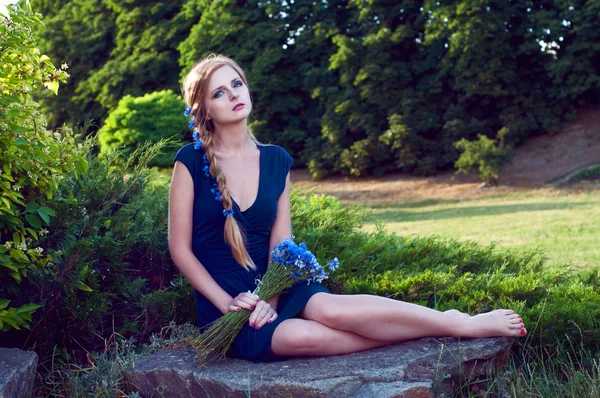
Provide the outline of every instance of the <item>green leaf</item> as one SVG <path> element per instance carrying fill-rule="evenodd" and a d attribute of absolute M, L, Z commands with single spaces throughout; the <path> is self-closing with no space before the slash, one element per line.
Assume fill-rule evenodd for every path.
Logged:
<path fill-rule="evenodd" d="M 86 173 L 88 169 L 89 166 L 87 162 L 84 158 L 80 158 L 75 161 L 75 166 L 80 175 L 82 175 Z"/>
<path fill-rule="evenodd" d="M 17 249 L 10 249 L 10 251 L 9 251 L 12 258 L 18 261 L 27 262 L 29 262 L 29 259 L 21 250 Z"/>
<path fill-rule="evenodd" d="M 47 213 L 40 208 L 37 212 L 39 215 L 44 221 L 47 225 L 50 224 L 50 218 Z"/>
<path fill-rule="evenodd" d="M 11 300 L 4 299 L 0 299 L 0 310 L 4 310 L 7 307 Z"/>
<path fill-rule="evenodd" d="M 30 303 L 23 306 L 22 306 L 16 310 L 16 313 L 20 314 L 22 313 L 29 312 L 29 313 L 33 312 L 38 309 L 42 307 L 41 305 L 33 303 Z"/>
<path fill-rule="evenodd" d="M 15 271 L 10 271 L 9 274 L 19 283 L 20 283 L 22 278 L 21 277 L 20 273 L 19 273 Z"/>
<path fill-rule="evenodd" d="M 88 292 L 92 292 L 94 290 L 87 285 L 80 281 L 77 281 L 77 282 L 75 285 L 76 288 L 80 290 Z"/>
<path fill-rule="evenodd" d="M 27 203 L 26 207 L 26 211 L 30 213 L 37 211 L 40 207 L 40 206 L 37 202 L 33 201 L 31 201 Z"/>
<path fill-rule="evenodd" d="M 36 240 L 39 240 L 38 236 L 35 230 L 34 230 L 30 228 L 25 228 L 28 233 Z"/>
<path fill-rule="evenodd" d="M 17 323 L 21 320 L 15 315 L 7 311 L 0 311 L 0 318 L 6 323 L 18 330 L 20 330 L 19 323 Z"/>
<path fill-rule="evenodd" d="M 57 81 L 46 81 L 48 82 L 44 82 L 44 86 L 45 86 L 56 95 L 57 95 L 59 86 L 59 82 Z"/>
<path fill-rule="evenodd" d="M 47 214 L 54 217 L 55 215 L 56 217 L 56 211 L 51 208 L 44 206 L 37 210 L 39 211 L 37 212 L 42 211 Z"/>
<path fill-rule="evenodd" d="M 25 217 L 29 224 L 35 228 L 40 229 L 41 229 L 42 226 L 41 221 L 39 217 L 33 214 L 26 214 Z"/>

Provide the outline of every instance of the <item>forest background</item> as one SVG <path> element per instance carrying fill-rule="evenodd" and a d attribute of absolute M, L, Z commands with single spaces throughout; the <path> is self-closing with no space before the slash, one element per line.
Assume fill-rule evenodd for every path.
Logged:
<path fill-rule="evenodd" d="M 57 96 L 49 96 L 41 101 L 51 129 L 66 123 L 76 125 L 90 119 L 106 130 L 105 144 L 135 144 L 139 135 L 150 139 L 173 134 L 190 139 L 190 133 L 182 120 L 179 131 L 171 119 L 181 114 L 177 109 L 163 106 L 148 112 L 149 103 L 160 103 L 167 89 L 179 95 L 181 78 L 199 58 L 212 51 L 233 57 L 247 72 L 255 106 L 249 127 L 261 141 L 277 143 L 288 150 L 298 166 L 307 165 L 315 178 L 340 173 L 355 176 L 378 175 L 395 170 L 427 176 L 452 167 L 461 154 L 460 140 L 479 141 L 493 163 L 508 161 L 511 148 L 538 134 L 557 132 L 563 120 L 573 117 L 583 104 L 600 102 L 600 44 L 594 24 L 600 12 L 595 1 L 301 1 L 232 1 L 180 0 L 164 2 L 93 0 L 64 1 L 32 0 L 33 9 L 42 14 L 47 28 L 40 31 L 40 50 L 57 62 L 68 64 L 70 77 Z M 127 118 L 123 113 L 141 107 L 139 116 Z M 173 157 L 164 157 L 163 164 L 168 165 Z M 145 100 L 138 97 L 156 95 Z"/>

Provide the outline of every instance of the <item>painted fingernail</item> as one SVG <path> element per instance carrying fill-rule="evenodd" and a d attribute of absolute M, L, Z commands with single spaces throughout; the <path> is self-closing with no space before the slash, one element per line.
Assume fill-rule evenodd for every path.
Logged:
<path fill-rule="evenodd" d="M 521 335 L 524 335 L 526 333 L 525 329 L 522 329 L 521 331 Z"/>
<path fill-rule="evenodd" d="M 268 320 L 268 323 L 272 323 L 272 320 Z"/>
<path fill-rule="evenodd" d="M 254 324 L 255 323 L 251 322 L 249 323 L 250 327 L 254 328 Z"/>
<path fill-rule="evenodd" d="M 252 306 L 251 305 L 250 310 L 254 310 L 254 308 L 256 307 Z"/>

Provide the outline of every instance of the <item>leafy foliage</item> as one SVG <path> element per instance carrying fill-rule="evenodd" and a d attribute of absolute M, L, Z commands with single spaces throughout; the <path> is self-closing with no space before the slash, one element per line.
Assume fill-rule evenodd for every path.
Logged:
<path fill-rule="evenodd" d="M 503 137 L 505 148 L 513 148 L 534 135 L 557 131 L 563 119 L 573 117 L 579 105 L 600 100 L 600 71 L 598 30 L 593 28 L 598 9 L 597 2 L 507 2 L 492 0 L 438 2 L 406 0 L 401 2 L 330 1 L 317 3 L 310 0 L 234 1 L 181 0 L 154 5 L 138 0 L 123 4 L 110 0 L 77 0 L 60 7 L 43 0 L 32 0 L 34 5 L 47 13 L 48 28 L 44 33 L 44 50 L 73 66 L 73 83 L 59 97 L 43 99 L 53 120 L 75 123 L 92 116 L 102 124 L 124 95 L 138 96 L 166 89 L 177 90 L 181 78 L 197 60 L 211 52 L 220 52 L 235 58 L 248 74 L 254 102 L 250 127 L 260 140 L 282 145 L 317 178 L 336 173 L 357 176 L 397 171 L 429 175 L 452 167 L 461 154 L 454 144 L 462 139 L 473 142 L 480 133 L 493 140 Z"/>
<path fill-rule="evenodd" d="M 45 129 L 45 121 L 32 97 L 33 92 L 45 88 L 57 94 L 59 82 L 64 82 L 68 75 L 64 70 L 55 68 L 46 55 L 40 55 L 35 38 L 31 33 L 31 27 L 41 24 L 40 15 L 9 5 L 9 17 L 0 14 L 0 223 L 0 278 L 3 282 L 0 288 L 0 331 L 11 329 L 29 328 L 33 313 L 40 305 L 30 301 L 17 308 L 10 297 L 17 286 L 28 273 L 46 266 L 51 258 L 38 243 L 46 228 L 56 215 L 52 200 L 60 182 L 68 172 L 76 178 L 87 170 L 87 162 L 77 152 L 76 137 L 69 129 L 54 133 Z"/>
<path fill-rule="evenodd" d="M 492 186 L 496 186 L 501 170 L 510 160 L 515 152 L 512 149 L 504 147 L 501 143 L 499 144 L 485 136 L 480 134 L 477 141 L 469 141 L 464 138 L 454 144 L 456 147 L 463 150 L 463 152 L 455 164 L 457 172 L 468 173 L 473 171 L 477 172 L 481 180 Z"/>
<path fill-rule="evenodd" d="M 168 178 L 147 167 L 150 159 L 158 154 L 167 141 L 144 145 L 127 157 L 119 149 L 97 157 L 90 151 L 96 141 L 86 140 L 83 147 L 88 155 L 89 169 L 78 181 L 69 176 L 61 183 L 54 199 L 57 207 L 55 221 L 48 227 L 50 231 L 43 242 L 52 259 L 44 269 L 31 273 L 15 296 L 33 298 L 44 306 L 44 317 L 34 317 L 35 327 L 28 337 L 29 344 L 35 344 L 43 359 L 55 345 L 69 352 L 77 352 L 80 344 L 92 350 L 98 343 L 97 336 L 107 337 L 114 332 L 140 340 L 172 320 L 187 321 L 193 317 L 193 303 L 190 286 L 175 275 L 168 249 L 167 228 Z M 14 333 L 15 338 L 25 337 Z"/>
<path fill-rule="evenodd" d="M 102 154 L 118 147 L 127 149 L 126 153 L 130 153 L 146 142 L 157 142 L 164 138 L 170 138 L 177 134 L 176 142 L 180 142 L 183 137 L 183 132 L 187 132 L 187 121 L 183 113 L 185 102 L 171 90 L 158 91 L 137 98 L 127 95 L 120 100 L 118 106 L 109 115 L 104 125 L 99 131 L 98 138 Z M 165 167 L 171 166 L 177 148 L 170 147 L 151 161 L 149 165 Z M 178 132 L 176 126 L 181 126 Z"/>

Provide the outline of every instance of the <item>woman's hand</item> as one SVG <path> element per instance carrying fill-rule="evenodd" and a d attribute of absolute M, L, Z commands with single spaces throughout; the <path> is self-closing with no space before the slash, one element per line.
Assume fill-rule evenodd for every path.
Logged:
<path fill-rule="evenodd" d="M 260 300 L 258 296 L 253 294 L 249 292 L 244 292 L 239 294 L 229 302 L 228 307 L 228 312 L 233 311 L 239 311 L 243 308 L 252 311 L 256 308 L 255 307 Z"/>
<path fill-rule="evenodd" d="M 266 322 L 270 323 L 277 319 L 278 315 L 274 309 L 272 308 L 271 304 L 264 300 L 260 300 L 257 304 L 249 319 L 249 325 L 255 329 L 255 330 L 259 330 Z"/>

